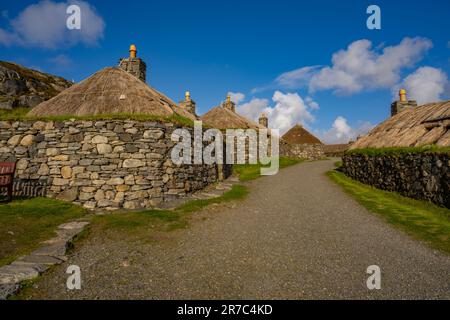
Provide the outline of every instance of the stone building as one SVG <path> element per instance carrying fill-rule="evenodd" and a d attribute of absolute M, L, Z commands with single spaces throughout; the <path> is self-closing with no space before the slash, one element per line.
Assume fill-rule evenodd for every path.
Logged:
<path fill-rule="evenodd" d="M 401 110 L 385 121 L 374 128 L 366 135 L 360 138 L 351 145 L 350 149 L 393 147 L 418 147 L 430 145 L 436 145 L 442 147 L 450 147 L 450 101 L 441 101 L 443 102 L 430 103 L 419 106 L 410 103 L 402 105 Z M 393 103 L 398 106 L 404 98 L 400 98 L 400 100 Z"/>
<path fill-rule="evenodd" d="M 185 108 L 179 106 L 169 98 L 145 83 L 145 63 L 136 57 L 135 45 L 130 47 L 130 58 L 122 59 L 119 67 L 108 67 L 63 91 L 53 98 L 38 105 L 30 111 L 29 115 L 45 118 L 49 116 L 65 116 L 58 121 L 0 121 L 0 161 L 17 161 L 16 181 L 36 182 L 40 186 L 45 186 L 45 192 L 47 196 L 77 203 L 89 209 L 115 210 L 120 208 L 135 209 L 157 206 L 165 201 L 187 195 L 229 176 L 231 167 L 227 165 L 207 164 L 192 165 L 188 163 L 176 164 L 172 162 L 172 151 L 176 143 L 171 138 L 178 127 L 188 130 L 193 142 L 194 130 L 187 120 L 196 120 L 195 116 Z M 74 116 L 83 116 L 82 120 L 70 119 Z"/>
<path fill-rule="evenodd" d="M 137 49 L 135 45 L 131 45 L 129 50 L 129 54 L 130 53 L 128 58 L 121 58 L 119 61 L 119 68 L 133 75 L 139 79 L 144 82 L 146 82 L 146 76 L 147 68 L 146 64 L 142 59 L 137 57 Z"/>
<path fill-rule="evenodd" d="M 322 145 L 323 144 L 320 140 L 305 129 L 304 128 L 301 124 L 297 124 L 282 136 L 283 140 L 290 144 L 318 144 Z"/>

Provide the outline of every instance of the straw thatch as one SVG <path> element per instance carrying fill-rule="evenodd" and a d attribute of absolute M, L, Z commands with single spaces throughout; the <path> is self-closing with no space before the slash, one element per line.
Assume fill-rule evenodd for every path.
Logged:
<path fill-rule="evenodd" d="M 254 130 L 263 129 L 267 129 L 261 125 L 242 116 L 230 110 L 220 106 L 218 106 L 210 110 L 199 118 L 207 125 L 213 128 L 220 129 L 256 129 Z"/>
<path fill-rule="evenodd" d="M 281 137 L 283 140 L 290 144 L 322 144 L 322 142 L 317 138 L 306 130 L 301 125 L 297 124 Z"/>
<path fill-rule="evenodd" d="M 142 114 L 168 117 L 177 114 L 181 115 L 194 121 L 195 117 L 187 111 L 177 106 L 172 100 L 125 71 L 117 68 L 107 67 L 84 80 L 63 91 L 53 98 L 38 105 L 29 112 L 29 115 L 38 116 L 48 116 L 69 115 L 78 116 L 112 114 L 122 113 L 131 114 Z"/>
<path fill-rule="evenodd" d="M 445 101 L 441 102 L 426 104 L 418 107 L 405 109 L 396 115 L 390 118 L 371 130 L 369 134 L 360 138 L 352 145 L 350 149 L 364 148 L 399 147 L 417 147 L 431 145 L 435 144 L 439 146 L 446 147 L 450 146 L 450 101 Z"/>

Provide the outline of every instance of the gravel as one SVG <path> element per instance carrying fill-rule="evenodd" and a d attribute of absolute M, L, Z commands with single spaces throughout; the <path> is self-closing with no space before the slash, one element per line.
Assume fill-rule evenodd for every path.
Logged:
<path fill-rule="evenodd" d="M 160 234 L 157 241 L 148 242 L 127 240 L 119 235 L 111 238 L 96 233 L 83 241 L 66 263 L 45 274 L 27 293 L 28 297 L 40 299 L 334 299 L 450 299 L 450 257 L 433 249 L 395 229 L 359 205 L 323 174 L 334 166 L 332 160 L 304 163 L 281 170 L 277 175 L 263 178 L 248 183 L 251 192 L 246 200 L 223 206 L 216 206 L 198 214 L 188 229 Z M 66 267 L 73 264 L 81 267 L 82 289 L 74 291 L 66 290 Z M 382 269 L 381 290 L 368 290 L 366 268 L 371 265 L 377 265 Z"/>

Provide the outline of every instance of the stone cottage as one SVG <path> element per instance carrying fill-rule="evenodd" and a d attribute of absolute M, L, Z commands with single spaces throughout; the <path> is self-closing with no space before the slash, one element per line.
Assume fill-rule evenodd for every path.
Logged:
<path fill-rule="evenodd" d="M 118 68 L 108 67 L 63 91 L 53 98 L 40 104 L 29 112 L 30 116 L 43 118 L 42 120 L 10 121 L 0 121 L 0 161 L 17 161 L 16 177 L 18 182 L 34 182 L 45 187 L 45 192 L 47 196 L 77 203 L 89 209 L 115 210 L 120 208 L 135 209 L 157 206 L 163 202 L 201 189 L 227 176 L 230 172 L 229 166 L 173 164 L 171 152 L 175 144 L 171 138 L 175 129 L 182 128 L 190 131 L 193 138 L 193 128 L 185 123 L 197 119 L 188 109 L 180 107 L 169 98 L 146 84 L 146 64 L 136 56 L 136 49 L 134 45 L 130 49 L 130 58 L 122 59 Z M 69 118 L 77 116 L 79 120 Z"/>

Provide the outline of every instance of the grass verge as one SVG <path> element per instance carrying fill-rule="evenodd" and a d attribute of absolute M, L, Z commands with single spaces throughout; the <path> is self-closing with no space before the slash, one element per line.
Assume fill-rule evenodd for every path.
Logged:
<path fill-rule="evenodd" d="M 57 226 L 68 221 L 84 217 L 87 212 L 82 208 L 72 204 L 56 200 L 45 198 L 35 198 L 24 200 L 15 200 L 9 203 L 0 204 L 0 266 L 10 263 L 20 256 L 30 252 L 39 246 L 40 242 L 47 240 L 56 235 L 55 231 Z"/>
<path fill-rule="evenodd" d="M 416 200 L 402 196 L 396 193 L 380 190 L 354 180 L 337 171 L 330 171 L 327 174 L 333 181 L 342 186 L 346 192 L 356 199 L 356 201 L 372 212 L 377 214 L 389 223 L 405 232 L 415 238 L 423 241 L 427 243 L 432 247 L 443 251 L 450 255 L 450 210 L 435 205 L 428 202 Z"/>
<path fill-rule="evenodd" d="M 12 110 L 0 110 L 0 121 L 55 121 L 82 120 L 128 120 L 145 121 L 168 122 L 177 124 L 183 126 L 193 126 L 193 121 L 180 115 L 175 114 L 169 117 L 141 114 L 124 113 L 91 115 L 81 116 L 68 115 L 52 116 L 29 116 L 27 115 L 31 108 L 16 108 Z"/>
<path fill-rule="evenodd" d="M 260 177 L 260 169 L 263 167 L 267 167 L 259 163 L 257 164 L 242 164 L 233 166 L 233 172 L 238 174 L 240 181 L 246 181 L 253 180 Z M 279 165 L 280 169 L 305 161 L 305 160 L 289 158 L 285 157 L 279 157 Z"/>

